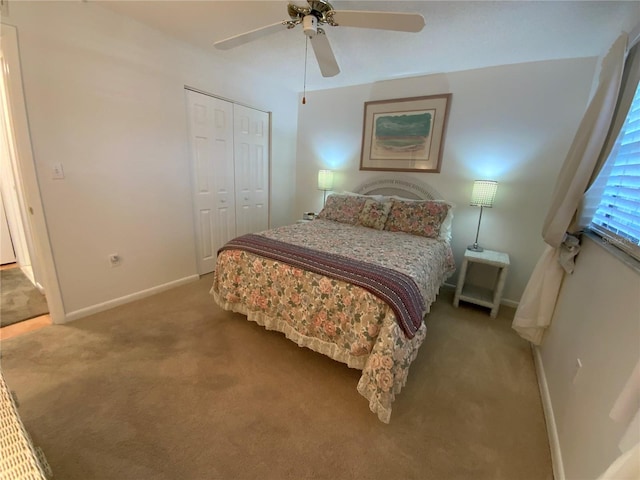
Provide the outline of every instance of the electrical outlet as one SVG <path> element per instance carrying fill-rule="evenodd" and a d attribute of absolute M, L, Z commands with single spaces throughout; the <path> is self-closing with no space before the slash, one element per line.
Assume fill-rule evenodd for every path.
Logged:
<path fill-rule="evenodd" d="M 65 177 L 63 168 L 62 163 L 58 162 L 54 164 L 53 163 L 51 172 L 52 178 L 53 179 L 64 179 Z"/>
<path fill-rule="evenodd" d="M 109 260 L 111 267 L 119 266 L 121 263 L 121 257 L 116 253 L 108 255 Z"/>

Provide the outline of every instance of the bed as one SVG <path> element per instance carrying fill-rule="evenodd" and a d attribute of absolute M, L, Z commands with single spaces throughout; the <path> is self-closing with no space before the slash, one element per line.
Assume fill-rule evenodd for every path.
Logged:
<path fill-rule="evenodd" d="M 362 371 L 357 387 L 358 392 L 368 400 L 370 409 L 384 424 L 390 421 L 393 401 L 406 382 L 409 369 L 426 335 L 425 317 L 441 286 L 455 269 L 450 243 L 450 234 L 453 206 L 442 199 L 435 189 L 410 179 L 396 178 L 376 178 L 352 191 L 329 195 L 323 209 L 315 220 L 276 228 L 230 240 L 219 252 L 211 292 L 216 303 L 223 309 L 240 313 L 267 329 L 281 332 L 293 342 Z"/>

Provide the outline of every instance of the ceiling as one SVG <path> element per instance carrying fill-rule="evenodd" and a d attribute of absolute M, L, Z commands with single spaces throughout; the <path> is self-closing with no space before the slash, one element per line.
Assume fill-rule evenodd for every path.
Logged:
<path fill-rule="evenodd" d="M 323 78 L 309 47 L 306 90 L 325 89 L 373 82 L 394 78 L 456 71 L 508 64 L 554 59 L 599 56 L 605 53 L 622 30 L 629 31 L 640 21 L 640 1 L 344 1 L 336 0 L 331 3 L 336 10 L 416 12 L 424 15 L 426 26 L 420 33 L 406 33 L 356 28 L 324 26 L 341 71 L 336 77 Z M 289 18 L 286 12 L 287 1 L 160 1 L 90 1 L 127 16 L 220 57 L 231 59 L 289 89 L 298 92 L 303 90 L 305 55 L 305 38 L 300 25 L 292 30 L 281 31 L 227 51 L 218 50 L 212 45 L 216 41 Z"/>

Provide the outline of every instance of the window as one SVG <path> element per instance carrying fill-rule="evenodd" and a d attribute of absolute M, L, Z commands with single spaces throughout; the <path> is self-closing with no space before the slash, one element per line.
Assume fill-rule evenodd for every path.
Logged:
<path fill-rule="evenodd" d="M 636 91 L 624 124 L 620 132 L 616 146 L 612 150 L 602 173 L 604 183 L 598 206 L 591 222 L 590 228 L 617 247 L 640 260 L 640 86 Z"/>

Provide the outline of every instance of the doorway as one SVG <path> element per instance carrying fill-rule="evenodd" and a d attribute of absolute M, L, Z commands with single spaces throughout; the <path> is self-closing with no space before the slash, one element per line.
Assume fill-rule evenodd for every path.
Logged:
<path fill-rule="evenodd" d="M 29 287 L 43 298 L 46 290 L 45 310 L 49 312 L 48 322 L 58 323 L 64 321 L 64 312 L 44 216 L 33 156 L 23 89 L 18 48 L 18 37 L 16 27 L 3 24 L 0 33 L 0 101 L 2 108 L 0 119 L 0 131 L 2 146 L 0 153 L 0 191 L 6 215 L 8 228 L 16 260 L 9 269 L 3 268 L 0 272 L 3 276 L 3 293 L 10 283 L 4 279 L 4 271 L 13 270 L 28 280 L 24 287 Z M 1 337 L 6 338 L 4 331 Z"/>
<path fill-rule="evenodd" d="M 2 328 L 49 313 L 44 289 L 37 279 L 37 266 L 33 264 L 33 244 L 20 172 L 20 168 L 10 108 L 6 74 L 12 71 L 5 58 L 4 49 L 0 47 L 0 59 L 3 75 L 0 76 L 0 103 L 2 107 L 2 115 L 0 115 L 0 139 L 2 143 L 0 153 L 0 198 L 1 218 L 0 227 L 2 235 L 0 248 L 2 254 L 0 276 L 1 285 L 0 306 L 0 328 Z"/>

